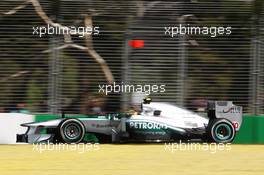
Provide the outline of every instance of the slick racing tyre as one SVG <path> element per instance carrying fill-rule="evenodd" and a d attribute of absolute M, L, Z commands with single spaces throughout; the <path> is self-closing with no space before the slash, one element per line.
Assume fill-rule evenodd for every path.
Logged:
<path fill-rule="evenodd" d="M 59 133 L 60 139 L 62 142 L 69 143 L 78 143 L 82 141 L 84 137 L 85 133 L 85 128 L 81 121 L 80 121 L 76 119 L 66 119 L 61 122 L 58 129 L 59 129 Z"/>
<path fill-rule="evenodd" d="M 233 141 L 235 137 L 235 129 L 231 122 L 225 119 L 215 119 L 211 121 L 208 126 L 208 133 L 210 140 L 210 141 L 218 143 L 229 143 Z"/>

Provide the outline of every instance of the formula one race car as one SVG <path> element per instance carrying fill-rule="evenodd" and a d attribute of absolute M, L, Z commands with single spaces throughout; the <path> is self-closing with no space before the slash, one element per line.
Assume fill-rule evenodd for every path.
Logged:
<path fill-rule="evenodd" d="M 152 102 L 149 97 L 142 102 L 141 111 L 137 114 L 115 114 L 99 115 L 95 117 L 65 118 L 66 117 L 47 121 L 22 124 L 21 126 L 28 127 L 26 134 L 17 134 L 17 142 L 37 143 L 40 142 L 51 142 L 78 143 L 84 141 L 85 133 L 94 134 L 99 140 L 99 142 L 105 142 L 107 141 L 115 143 L 126 142 L 137 142 L 141 141 L 148 142 L 173 141 L 197 139 L 204 141 L 223 143 L 232 142 L 242 123 L 242 107 L 234 105 L 231 101 L 209 101 L 207 114 L 208 118 L 206 118 L 194 113 L 176 106 L 166 103 L 156 102 Z"/>

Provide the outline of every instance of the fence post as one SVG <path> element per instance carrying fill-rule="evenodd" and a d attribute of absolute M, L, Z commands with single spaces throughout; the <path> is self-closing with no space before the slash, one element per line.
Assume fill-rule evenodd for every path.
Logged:
<path fill-rule="evenodd" d="M 59 112 L 60 108 L 60 93 L 61 95 L 60 88 L 61 82 L 60 78 L 61 74 L 61 67 L 59 51 L 54 49 L 55 48 L 59 46 L 60 40 L 58 36 L 49 36 L 49 49 L 52 50 L 49 56 L 49 71 L 48 90 L 48 112 L 51 113 L 55 114 Z M 57 0 L 52 2 L 51 7 L 52 5 L 52 13 L 51 18 L 54 20 L 58 21 L 59 15 L 60 4 Z"/>
<path fill-rule="evenodd" d="M 123 48 L 124 52 L 122 56 L 122 82 L 125 84 L 130 83 L 131 79 L 130 78 L 131 76 L 130 71 L 131 71 L 129 59 L 130 55 L 131 49 L 128 44 L 128 42 L 130 38 L 131 31 L 128 27 L 128 29 L 125 34 L 126 38 L 125 36 L 124 50 Z M 129 102 L 130 100 L 128 94 L 123 92 L 121 96 L 121 109 L 123 110 L 128 108 L 129 106 Z"/>
<path fill-rule="evenodd" d="M 259 97 L 260 93 L 259 85 L 260 85 L 260 49 L 261 51 L 260 44 L 260 36 L 259 19 L 257 14 L 255 17 L 254 23 L 252 28 L 252 32 L 254 35 L 251 42 L 252 42 L 252 56 L 253 60 L 251 74 L 252 72 L 252 88 L 251 86 L 252 92 L 252 103 L 253 113 L 254 115 L 258 115 L 259 113 L 260 101 Z"/>
<path fill-rule="evenodd" d="M 178 95 L 176 103 L 180 106 L 185 106 L 186 90 L 185 91 L 186 85 L 186 68 L 187 64 L 186 63 L 187 56 L 186 47 L 187 43 L 186 42 L 186 36 L 184 35 L 179 35 L 179 54 L 178 61 L 179 65 L 178 74 Z M 182 15 L 179 19 L 179 23 L 183 26 L 185 26 L 186 22 L 186 21 L 188 18 L 194 16 L 191 14 L 185 14 L 187 15 Z"/>

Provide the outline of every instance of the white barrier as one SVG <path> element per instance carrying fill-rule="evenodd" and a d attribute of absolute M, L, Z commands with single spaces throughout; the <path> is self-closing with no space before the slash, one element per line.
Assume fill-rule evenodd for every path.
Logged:
<path fill-rule="evenodd" d="M 35 119 L 34 115 L 25 114 L 19 113 L 0 113 L 0 144 L 15 144 L 16 142 L 16 134 L 21 134 L 26 132 L 27 128 L 25 127 L 21 127 L 20 124 L 25 123 L 33 122 Z"/>

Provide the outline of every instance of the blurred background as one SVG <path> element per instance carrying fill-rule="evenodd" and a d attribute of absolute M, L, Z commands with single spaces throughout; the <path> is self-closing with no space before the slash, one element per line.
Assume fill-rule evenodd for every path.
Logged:
<path fill-rule="evenodd" d="M 60 50 L 54 49 L 65 44 L 63 35 L 45 35 L 41 38 L 32 34 L 32 27 L 47 25 L 37 12 L 31 2 L 25 4 L 23 0 L 1 0 L 0 5 L 0 112 L 27 111 L 38 113 L 58 113 L 62 110 L 68 113 L 77 114 L 89 114 L 91 109 L 98 108 L 102 111 L 112 112 L 126 110 L 131 104 L 134 95 L 130 93 L 113 93 L 106 95 L 98 93 L 98 85 L 116 83 L 132 84 L 165 85 L 166 92 L 149 94 L 156 101 L 170 102 L 195 111 L 203 111 L 207 100 L 231 100 L 235 103 L 244 107 L 244 112 L 250 114 L 264 114 L 264 7 L 262 0 L 208 1 L 204 0 L 174 1 L 106 0 L 38 0 L 33 2 L 39 2 L 41 7 L 50 19 L 65 26 L 84 26 L 86 16 L 90 17 L 94 26 L 100 26 L 100 34 L 92 37 L 93 50 L 104 59 L 111 72 L 105 73 L 102 67 L 89 52 L 73 47 L 68 47 Z M 214 37 L 203 35 L 176 36 L 172 38 L 164 35 L 164 27 L 180 25 L 179 23 L 200 26 L 232 26 L 232 34 Z M 136 49 L 130 47 L 128 43 L 134 39 L 144 40 L 144 48 Z M 87 45 L 84 38 L 72 35 L 72 41 L 81 46 Z"/>

